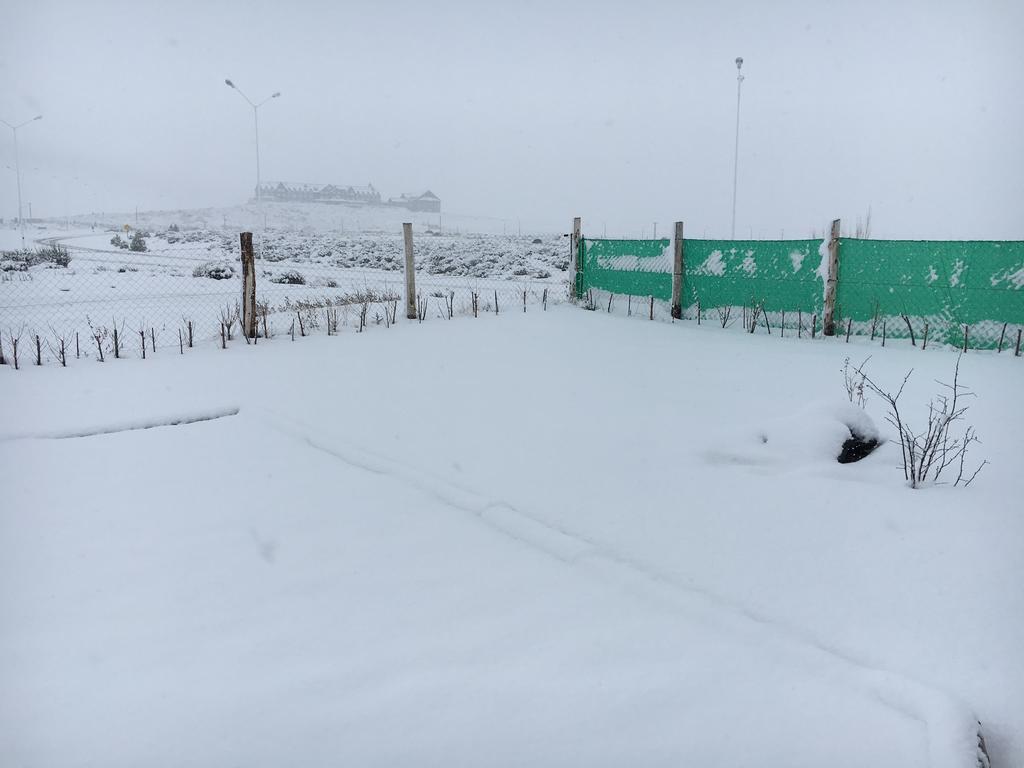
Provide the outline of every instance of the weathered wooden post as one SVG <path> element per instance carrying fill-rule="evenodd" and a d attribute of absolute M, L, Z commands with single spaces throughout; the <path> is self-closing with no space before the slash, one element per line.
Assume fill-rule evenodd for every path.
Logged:
<path fill-rule="evenodd" d="M 406 313 L 407 319 L 416 320 L 417 316 L 413 243 L 412 223 L 403 223 L 404 244 L 405 252 L 405 271 Z"/>
<path fill-rule="evenodd" d="M 825 289 L 823 319 L 823 335 L 832 337 L 835 333 L 835 308 L 837 288 L 838 270 L 839 265 L 838 256 L 840 229 L 840 218 L 832 221 L 830 240 L 828 246 L 829 258 L 827 279 Z"/>
<path fill-rule="evenodd" d="M 582 270 L 582 264 L 580 252 L 581 230 L 581 217 L 575 217 L 573 221 L 573 226 L 572 233 L 570 237 L 570 299 L 574 304 L 581 296 L 581 287 L 579 275 Z"/>
<path fill-rule="evenodd" d="M 252 232 L 241 232 L 240 237 L 242 272 L 242 313 L 241 322 L 243 334 L 248 338 L 256 337 L 256 284 L 252 236 Z"/>
<path fill-rule="evenodd" d="M 674 243 L 674 254 L 671 301 L 671 316 L 675 319 L 682 319 L 681 302 L 684 260 L 684 243 L 683 239 L 684 229 L 683 222 L 675 222 Z M 699 307 L 698 309 L 698 325 L 699 323 Z"/>

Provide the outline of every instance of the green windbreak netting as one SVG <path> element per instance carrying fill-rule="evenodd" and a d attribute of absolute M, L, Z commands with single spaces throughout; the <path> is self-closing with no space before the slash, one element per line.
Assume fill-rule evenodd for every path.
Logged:
<path fill-rule="evenodd" d="M 581 239 L 579 267 L 577 274 L 577 295 L 582 296 L 592 289 L 637 296 L 650 296 L 666 301 L 671 299 L 671 275 L 673 264 L 673 254 L 672 241 L 668 239 L 654 240 L 631 240 Z"/>
<path fill-rule="evenodd" d="M 1017 330 L 1024 326 L 1024 241 L 891 241 L 852 239 L 839 240 L 835 318 L 838 331 L 861 335 L 924 338 L 927 331 L 929 343 L 964 344 L 965 325 L 968 345 L 977 349 L 1015 345 Z M 828 256 L 822 240 L 756 241 L 704 240 L 685 239 L 682 306 L 692 318 L 699 303 L 702 312 L 721 308 L 760 307 L 772 324 L 801 325 L 822 321 Z M 581 239 L 578 261 L 577 295 L 582 297 L 593 289 L 671 301 L 673 245 L 671 240 L 629 240 Z"/>
<path fill-rule="evenodd" d="M 1024 242 L 966 241 L 889 241 L 846 239 L 840 241 L 836 315 L 845 323 L 850 318 L 855 332 L 870 333 L 872 326 L 878 334 L 883 321 L 889 336 L 909 337 L 912 331 L 920 342 L 928 323 L 929 339 L 962 346 L 966 325 L 969 347 L 996 348 L 1006 323 L 1008 338 L 1016 332 L 1011 330 L 1024 323 Z"/>
<path fill-rule="evenodd" d="M 701 240 L 686 239 L 684 247 L 683 305 L 692 309 L 700 302 L 701 310 L 719 307 L 762 306 L 768 312 L 802 312 L 810 316 L 816 312 L 821 317 L 827 261 L 819 253 L 820 240 L 753 241 Z"/>

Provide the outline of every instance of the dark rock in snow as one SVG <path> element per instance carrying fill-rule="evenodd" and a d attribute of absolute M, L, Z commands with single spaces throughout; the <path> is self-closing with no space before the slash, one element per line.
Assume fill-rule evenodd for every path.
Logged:
<path fill-rule="evenodd" d="M 850 431 L 851 437 L 844 442 L 842 446 L 841 451 L 837 458 L 839 463 L 851 463 L 859 461 L 867 456 L 875 450 L 880 443 L 876 438 L 867 438 L 858 434 L 851 429 Z"/>

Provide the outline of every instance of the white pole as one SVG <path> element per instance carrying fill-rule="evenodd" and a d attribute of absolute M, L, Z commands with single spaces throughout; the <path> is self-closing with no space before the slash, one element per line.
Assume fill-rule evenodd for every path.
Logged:
<path fill-rule="evenodd" d="M 17 130 L 31 122 L 42 119 L 41 114 L 18 125 L 13 125 L 1 119 L 0 122 L 12 129 L 15 155 L 16 177 L 18 200 L 18 217 L 21 245 L 23 250 L 25 247 L 22 194 L 20 171 L 20 162 L 17 138 Z"/>
<path fill-rule="evenodd" d="M 742 57 L 738 57 L 735 61 L 737 68 L 737 98 L 736 121 L 735 139 L 733 201 L 732 214 L 731 239 L 735 239 L 736 205 L 737 195 L 738 165 L 739 128 L 741 85 L 744 78 L 741 72 L 743 61 Z"/>
<path fill-rule="evenodd" d="M 16 126 L 13 130 L 16 170 L 18 201 L 18 216 L 21 245 L 23 251 L 25 248 L 25 243 L 24 228 L 22 212 L 23 212 L 19 157 L 17 137 L 17 129 Z"/>
<path fill-rule="evenodd" d="M 254 113 L 255 136 L 256 150 L 256 178 L 257 182 L 256 191 L 256 199 L 258 203 L 261 198 L 261 182 L 260 169 L 259 146 L 258 115 L 258 105 L 253 105 Z"/>
<path fill-rule="evenodd" d="M 280 92 L 275 92 L 259 103 L 255 103 L 251 100 L 229 79 L 225 79 L 225 84 L 237 91 L 242 98 L 254 109 L 254 119 L 256 151 L 256 174 L 257 182 L 255 198 L 258 204 L 261 199 L 261 181 L 259 151 L 258 112 L 259 107 L 272 99 L 282 96 Z"/>

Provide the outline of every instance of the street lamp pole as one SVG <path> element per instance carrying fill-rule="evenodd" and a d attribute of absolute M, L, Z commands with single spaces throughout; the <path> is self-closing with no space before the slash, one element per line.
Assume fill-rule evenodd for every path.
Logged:
<path fill-rule="evenodd" d="M 736 203 L 737 195 L 738 167 L 739 126 L 740 108 L 741 85 L 744 78 L 741 72 L 743 61 L 743 57 L 736 57 L 735 62 L 737 69 L 737 97 L 736 120 L 734 162 L 734 177 L 733 194 L 732 217 L 731 238 L 735 240 Z"/>
<path fill-rule="evenodd" d="M 22 249 L 25 249 L 25 242 L 22 209 L 23 211 L 20 172 L 20 166 L 17 137 L 17 132 L 19 128 L 23 127 L 29 123 L 42 119 L 42 114 L 17 125 L 13 125 L 1 119 L 0 120 L 3 124 L 12 129 L 15 154 L 15 161 L 17 185 L 18 205 L 18 218 Z"/>
<path fill-rule="evenodd" d="M 258 203 L 261 198 L 261 181 L 260 168 L 259 145 L 258 109 L 269 100 L 282 96 L 280 92 L 275 92 L 271 95 L 259 103 L 255 103 L 248 98 L 230 79 L 225 79 L 225 84 L 239 93 L 242 97 L 253 109 L 254 116 L 256 169 L 256 199 Z"/>

